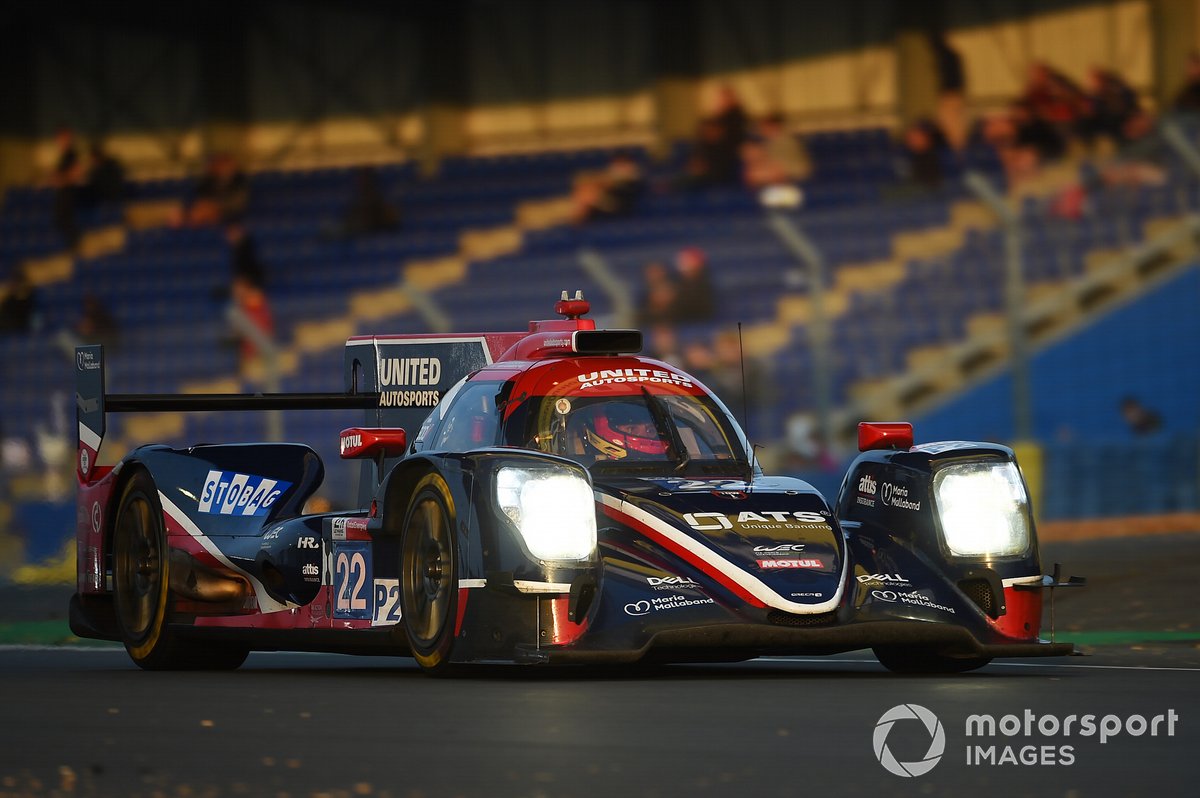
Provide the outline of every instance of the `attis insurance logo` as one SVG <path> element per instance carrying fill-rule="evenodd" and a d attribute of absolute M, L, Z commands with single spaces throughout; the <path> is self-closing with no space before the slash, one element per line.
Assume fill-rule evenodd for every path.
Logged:
<path fill-rule="evenodd" d="M 895 775 L 908 778 L 924 775 L 933 769 L 943 756 L 946 744 L 945 731 L 940 721 L 934 713 L 925 707 L 914 704 L 902 704 L 887 710 L 880 718 L 875 727 L 872 740 L 875 756 L 884 768 Z M 928 747 L 922 758 L 914 761 L 902 762 L 895 757 L 888 745 L 888 741 L 893 732 L 898 735 L 919 735 L 922 741 L 927 737 L 929 741 Z"/>

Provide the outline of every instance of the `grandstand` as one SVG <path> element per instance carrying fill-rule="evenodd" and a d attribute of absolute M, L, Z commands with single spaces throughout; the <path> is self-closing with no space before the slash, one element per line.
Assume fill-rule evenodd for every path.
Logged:
<path fill-rule="evenodd" d="M 834 415 L 827 458 L 840 459 L 853 424 L 862 417 L 903 416 L 915 419 L 919 438 L 962 437 L 1014 441 L 1008 340 L 1003 333 L 1009 253 L 1000 220 L 963 181 L 972 172 L 1006 192 L 1022 234 L 1017 254 L 1031 316 L 1033 433 L 1046 449 L 1044 517 L 1072 518 L 1200 510 L 1196 452 L 1200 450 L 1194 322 L 1187 309 L 1197 298 L 1196 218 L 1200 207 L 1200 174 L 1194 168 L 1200 126 L 1176 119 L 1183 146 L 1163 146 L 1157 157 L 1165 179 L 1136 185 L 1099 183 L 1089 178 L 1106 159 L 1085 147 L 1017 184 L 993 144 L 978 136 L 960 151 L 942 151 L 940 187 L 908 192 L 896 123 L 913 115 L 912 100 L 885 91 L 880 100 L 820 113 L 789 97 L 779 101 L 815 164 L 798 208 L 768 210 L 755 192 L 735 183 L 688 192 L 667 190 L 695 149 L 664 107 L 657 123 L 571 128 L 559 98 L 542 102 L 543 127 L 503 123 L 495 106 L 481 105 L 459 122 L 477 141 L 457 149 L 428 122 L 437 168 L 421 147 L 376 141 L 268 155 L 248 147 L 249 198 L 244 220 L 267 270 L 267 289 L 277 326 L 281 390 L 340 391 L 342 342 L 352 334 L 522 328 L 562 289 L 583 289 L 600 318 L 622 324 L 645 264 L 693 246 L 705 251 L 719 301 L 715 318 L 676 330 L 684 344 L 741 324 L 748 357 L 764 365 L 774 387 L 747 423 L 771 465 L 804 473 L 821 488 L 836 490 L 836 473 L 799 460 L 788 442 L 789 420 L 816 413 L 812 274 L 774 231 L 770 216 L 782 216 L 817 248 L 827 271 L 822 299 L 829 318 Z M 69 501 L 71 457 L 54 441 L 70 435 L 71 373 L 66 336 L 87 296 L 99 297 L 120 326 L 120 341 L 109 354 L 109 389 L 122 392 L 262 390 L 264 373 L 240 368 L 221 292 L 233 275 L 229 249 L 219 227 L 172 227 L 162 211 L 188 202 L 195 185 L 176 161 L 135 168 L 128 199 L 80 213 L 81 243 L 72 253 L 55 225 L 55 189 L 18 182 L 8 185 L 0 215 L 0 283 L 23 267 L 37 286 L 39 317 L 35 330 L 1 335 L 6 483 L 4 514 L 25 525 Z M 264 439 L 270 434 L 263 415 L 234 414 L 114 418 L 103 457 L 110 461 L 135 444 Z M 602 169 L 619 153 L 637 162 L 651 187 L 630 216 L 582 224 L 568 221 L 571 191 L 580 175 Z M 285 413 L 284 436 L 313 444 L 329 467 L 325 496 L 342 505 L 354 495 L 354 469 L 337 464 L 334 434 L 358 420 L 357 413 Z M 385 197 L 402 211 L 401 229 L 350 238 L 328 235 L 352 196 L 355 168 L 372 164 Z M 1139 394 L 1167 420 L 1162 435 L 1134 441 L 1115 410 L 1126 394 Z M 750 110 L 766 109 L 761 88 L 742 72 L 716 69 L 694 77 L 694 91 L 726 80 L 744 90 Z M 912 48 L 901 30 L 846 48 L 852 60 L 883 48 L 902 60 Z M 818 54 L 779 55 L 778 75 L 804 76 Z M 1119 491 L 1101 462 L 1124 457 L 1137 464 Z M 1081 182 L 1092 187 L 1081 212 L 1062 213 L 1061 198 Z M 1144 94 L 1168 93 L 1139 61 L 1131 79 Z M 54 551 L 25 528 L 26 553 L 42 557 Z M 980 26 L 964 22 L 956 42 L 976 42 Z M 995 95 L 982 91 L 978 111 L 995 105 Z"/>

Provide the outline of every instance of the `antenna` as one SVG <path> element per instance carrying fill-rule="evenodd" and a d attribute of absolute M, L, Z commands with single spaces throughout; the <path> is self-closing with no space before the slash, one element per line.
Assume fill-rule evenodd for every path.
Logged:
<path fill-rule="evenodd" d="M 748 407 L 744 351 L 742 335 L 742 324 L 739 320 L 737 327 L 739 346 L 739 360 L 741 372 L 742 402 L 743 417 L 742 421 L 744 430 L 749 440 Z M 754 465 L 756 458 L 756 450 L 757 446 L 752 443 L 750 469 L 748 485 L 752 485 L 754 476 Z"/>

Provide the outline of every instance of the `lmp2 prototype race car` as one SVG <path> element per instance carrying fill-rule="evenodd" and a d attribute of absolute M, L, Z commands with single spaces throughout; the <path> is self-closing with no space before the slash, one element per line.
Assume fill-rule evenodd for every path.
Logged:
<path fill-rule="evenodd" d="M 995 657 L 1064 655 L 1073 647 L 1039 640 L 1044 589 L 1061 583 L 1043 575 L 1026 486 L 1010 449 L 991 443 L 947 442 L 914 446 L 909 424 L 864 423 L 859 430 L 860 449 L 832 505 L 803 480 L 762 474 L 744 433 L 722 402 L 695 378 L 667 363 L 640 356 L 641 334 L 631 330 L 597 330 L 585 300 L 564 295 L 554 308 L 561 319 L 530 322 L 528 332 L 354 337 L 345 344 L 345 394 L 107 395 L 101 347 L 78 349 L 78 589 L 71 602 L 71 628 L 78 636 L 120 641 L 141 668 L 237 668 L 251 650 L 302 650 L 411 656 L 428 672 L 444 675 L 470 663 L 601 663 L 735 661 L 766 655 L 821 655 L 870 648 L 887 668 L 901 672 L 955 672 L 979 668 Z M 108 412 L 351 407 L 366 410 L 365 423 L 340 433 L 341 458 L 361 460 L 359 511 L 305 515 L 303 507 L 321 484 L 325 468 L 313 448 L 293 443 L 138 447 L 110 468 L 96 465 Z"/>

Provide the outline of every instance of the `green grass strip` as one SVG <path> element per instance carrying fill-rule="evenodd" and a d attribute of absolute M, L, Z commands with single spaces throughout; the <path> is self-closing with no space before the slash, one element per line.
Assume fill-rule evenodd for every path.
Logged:
<path fill-rule="evenodd" d="M 90 645 L 105 646 L 114 644 L 109 642 L 80 638 L 73 635 L 66 620 L 48 620 L 46 621 L 29 621 L 0 623 L 0 645 L 22 644 L 27 645 Z"/>
<path fill-rule="evenodd" d="M 1056 634 L 1056 640 L 1084 645 L 1130 645 L 1161 642 L 1200 642 L 1200 630 L 1176 630 L 1168 631 L 1138 630 L 1120 631 L 1111 630 L 1107 631 L 1094 631 L 1060 632 Z"/>

